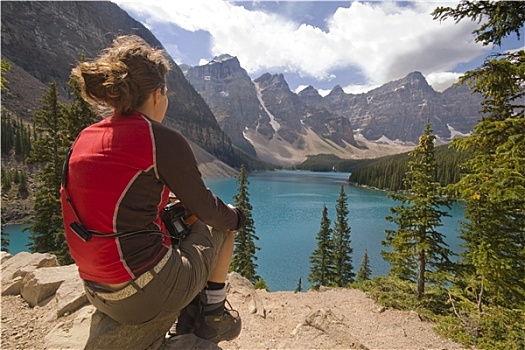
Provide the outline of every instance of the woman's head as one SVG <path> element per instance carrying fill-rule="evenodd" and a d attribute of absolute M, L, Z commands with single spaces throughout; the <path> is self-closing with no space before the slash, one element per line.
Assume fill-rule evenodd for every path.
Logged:
<path fill-rule="evenodd" d="M 167 89 L 166 84 L 166 76 L 170 67 L 169 63 L 163 51 L 152 48 L 140 37 L 133 35 L 115 37 L 112 46 L 104 50 L 100 56 L 93 61 L 81 63 L 73 69 L 73 75 L 79 78 L 82 87 L 84 99 L 97 103 L 103 102 L 114 108 L 116 113 L 125 115 L 133 113 L 147 101 L 151 93 L 159 89 L 165 94 Z"/>

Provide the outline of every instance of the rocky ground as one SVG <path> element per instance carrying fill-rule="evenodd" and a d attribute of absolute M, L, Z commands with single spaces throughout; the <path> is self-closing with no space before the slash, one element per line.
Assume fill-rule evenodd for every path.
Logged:
<path fill-rule="evenodd" d="M 320 292 L 307 292 L 303 293 L 255 291 L 250 283 L 242 279 L 233 279 L 228 298 L 235 309 L 239 310 L 243 321 L 243 330 L 239 338 L 229 342 L 223 342 L 218 345 L 224 349 L 461 349 L 461 346 L 434 333 L 432 324 L 425 322 L 415 313 L 382 308 L 370 299 L 362 291 L 349 289 L 326 289 Z M 72 321 L 69 315 L 56 320 L 49 311 L 51 305 L 44 305 L 30 308 L 20 296 L 2 296 L 1 320 L 2 324 L 1 349 L 46 349 L 43 337 L 56 327 L 67 329 Z"/>

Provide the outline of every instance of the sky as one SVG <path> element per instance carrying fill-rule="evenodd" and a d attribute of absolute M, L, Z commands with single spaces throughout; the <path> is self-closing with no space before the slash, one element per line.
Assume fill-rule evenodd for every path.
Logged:
<path fill-rule="evenodd" d="M 480 66 L 485 58 L 493 52 L 524 48 L 525 32 L 519 41 L 514 34 L 505 41 L 500 49 L 476 43 L 472 33 L 479 25 L 466 19 L 457 23 L 452 19 L 437 21 L 429 14 L 438 6 L 455 6 L 458 2 L 418 1 L 289 1 L 167 0 L 117 0 L 113 1 L 147 27 L 159 40 L 177 64 L 202 65 L 222 54 L 234 55 L 253 80 L 265 73 L 283 74 L 291 90 L 298 92 L 310 84 L 324 96 L 339 84 L 346 93 L 362 93 L 415 71 L 421 72 L 436 91 L 442 91 L 452 85 L 466 71 Z"/>

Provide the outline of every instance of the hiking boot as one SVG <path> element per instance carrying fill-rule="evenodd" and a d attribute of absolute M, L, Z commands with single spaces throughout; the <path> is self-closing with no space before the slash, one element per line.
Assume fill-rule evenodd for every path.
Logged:
<path fill-rule="evenodd" d="M 168 332 L 168 337 L 171 337 L 179 335 L 193 333 L 195 328 L 197 317 L 200 312 L 201 306 L 199 296 L 198 294 L 186 307 L 181 310 L 178 318 L 176 322 L 172 326 Z"/>
<path fill-rule="evenodd" d="M 194 333 L 196 336 L 213 342 L 217 344 L 222 341 L 232 340 L 238 337 L 241 331 L 241 319 L 238 312 L 232 309 L 230 303 L 226 300 L 219 303 L 208 305 L 203 305 L 195 326 Z M 229 309 L 226 309 L 225 304 L 227 302 Z"/>

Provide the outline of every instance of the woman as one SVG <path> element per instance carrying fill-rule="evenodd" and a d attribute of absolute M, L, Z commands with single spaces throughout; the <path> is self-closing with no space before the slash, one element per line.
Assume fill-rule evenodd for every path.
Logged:
<path fill-rule="evenodd" d="M 63 216 L 67 242 L 72 256 L 78 266 L 80 277 L 84 280 L 87 297 L 96 308 L 120 323 L 129 324 L 140 324 L 168 314 L 180 315 L 176 325 L 177 334 L 193 332 L 198 336 L 216 342 L 233 339 L 240 333 L 241 321 L 225 309 L 225 281 L 232 256 L 235 231 L 243 226 L 245 217 L 241 211 L 222 202 L 204 184 L 191 148 L 181 134 L 161 124 L 168 105 L 166 79 L 169 69 L 169 63 L 162 51 L 154 49 L 137 36 L 120 36 L 94 61 L 80 63 L 72 72 L 80 81 L 85 99 L 95 104 L 112 106 L 113 114 L 105 119 L 84 129 L 73 145 L 64 168 L 64 179 L 61 191 Z M 172 248 L 172 239 L 161 216 L 169 198 L 170 192 L 191 212 L 199 219 L 191 227 L 191 233 L 177 246 Z"/>

